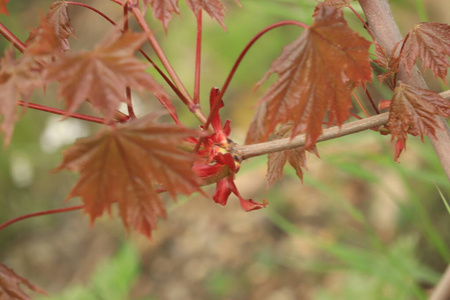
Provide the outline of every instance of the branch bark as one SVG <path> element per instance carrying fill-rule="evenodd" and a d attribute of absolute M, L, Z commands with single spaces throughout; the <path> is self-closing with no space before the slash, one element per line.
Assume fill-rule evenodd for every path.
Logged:
<path fill-rule="evenodd" d="M 239 157 L 243 160 L 253 157 L 271 153 L 295 148 L 304 146 L 306 138 L 304 134 L 294 137 L 293 139 L 287 138 L 261 143 L 249 145 L 236 145 L 233 149 Z M 339 126 L 335 126 L 324 130 L 322 135 L 318 138 L 318 142 L 324 141 L 351 134 L 373 128 L 384 125 L 388 123 L 389 113 L 387 112 L 382 114 L 359 120 Z M 443 92 L 439 94 L 446 99 L 450 99 L 450 90 Z"/>

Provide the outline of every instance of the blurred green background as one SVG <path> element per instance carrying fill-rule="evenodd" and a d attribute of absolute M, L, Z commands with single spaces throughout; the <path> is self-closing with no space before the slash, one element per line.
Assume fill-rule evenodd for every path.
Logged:
<path fill-rule="evenodd" d="M 102 218 L 91 228 L 87 217 L 78 211 L 24 220 L 0 231 L 0 261 L 50 293 L 50 299 L 143 300 L 158 299 L 265 299 L 269 300 L 324 299 L 424 299 L 450 261 L 450 216 L 444 204 L 444 197 L 449 201 L 450 185 L 427 139 L 423 142 L 411 137 L 399 164 L 392 161 L 393 150 L 388 137 L 367 131 L 317 145 L 322 159 L 310 155 L 303 185 L 288 167 L 283 180 L 268 191 L 265 184 L 266 157 L 255 158 L 244 163 L 236 181 L 243 197 L 259 200 L 267 198 L 271 205 L 266 209 L 249 213 L 242 212 L 234 196 L 226 207 L 220 207 L 211 200 L 197 195 L 179 198 L 177 203 L 167 200 L 169 218 L 160 223 L 151 242 L 136 234 L 127 234 L 116 216 Z M 61 121 L 59 117 L 28 109 L 17 122 L 11 145 L 0 151 L 0 223 L 27 213 L 80 204 L 79 198 L 63 202 L 78 176 L 70 172 L 50 173 L 61 161 L 61 151 L 79 137 L 99 131 L 101 126 L 70 119 Z M 226 32 L 205 14 L 202 74 L 202 103 L 207 112 L 209 88 L 221 86 L 240 51 L 259 30 L 277 21 L 295 19 L 310 24 L 316 1 L 282 0 L 272 1 L 242 0 L 242 9 L 231 1 L 224 1 L 227 7 Z M 239 143 L 243 142 L 257 102 L 269 83 L 253 92 L 253 86 L 265 73 L 282 48 L 298 36 L 300 28 L 284 27 L 268 33 L 249 51 L 225 95 L 222 117 L 232 119 L 232 138 Z M 192 91 L 195 48 L 195 20 L 184 2 L 180 0 L 181 16 L 174 16 L 166 35 L 149 10 L 147 18 L 171 62 L 188 88 Z M 450 3 L 446 0 L 391 0 L 393 10 L 403 34 L 416 23 L 425 20 L 450 23 Z M 52 1 L 35 1 L 12 1 L 8 5 L 10 16 L 0 15 L 0 21 L 24 41 L 30 29 L 36 26 Z M 70 40 L 73 50 L 89 49 L 110 30 L 109 24 L 90 11 L 77 7 L 69 7 L 77 38 Z M 36 92 L 30 101 L 50 106 L 63 107 L 56 99 L 55 86 L 50 85 L 45 93 Z M 135 104 L 139 116 L 161 107 L 148 95 L 135 95 Z M 115 20 L 120 20 L 121 9 L 107 1 L 83 1 L 103 11 Z M 349 11 L 345 13 L 351 27 L 367 37 L 360 23 Z M 195 119 L 177 102 L 182 121 L 197 127 Z M 439 92 L 445 87 L 426 71 L 426 76 L 431 89 Z M 390 91 L 375 85 L 374 97 L 388 99 Z M 5 39 L 0 38 L 2 52 L 7 46 Z M 89 107 L 82 107 L 80 111 L 95 114 Z M 205 190 L 211 195 L 214 189 L 212 185 Z"/>

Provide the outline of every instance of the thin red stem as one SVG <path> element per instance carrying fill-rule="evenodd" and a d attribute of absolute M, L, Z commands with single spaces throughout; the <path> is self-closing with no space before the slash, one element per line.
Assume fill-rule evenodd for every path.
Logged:
<path fill-rule="evenodd" d="M 182 93 L 184 97 L 180 98 L 188 107 L 189 109 L 203 125 L 206 123 L 207 119 L 201 110 L 199 106 L 194 103 L 190 95 L 183 84 L 172 66 L 166 56 L 164 52 L 160 46 L 153 33 L 146 22 L 139 8 L 133 5 L 130 8 L 136 19 L 141 28 L 147 33 L 147 38 L 151 45 L 164 67 L 167 71 L 175 86 L 179 89 L 180 93 Z"/>
<path fill-rule="evenodd" d="M 355 118 L 359 120 L 363 118 L 355 114 L 350 112 L 350 115 Z"/>
<path fill-rule="evenodd" d="M 110 18 L 102 12 L 93 7 L 89 6 L 89 5 L 77 2 L 71 1 L 66 1 L 67 4 L 81 6 L 88 9 L 93 11 L 101 16 L 106 20 L 112 24 L 116 26 L 116 23 Z"/>
<path fill-rule="evenodd" d="M 273 29 L 279 27 L 289 25 L 293 25 L 301 27 L 305 29 L 310 28 L 305 24 L 297 21 L 289 20 L 288 21 L 284 21 L 273 24 L 265 28 L 255 35 L 245 47 L 240 54 L 234 64 L 220 91 L 219 99 L 221 99 L 226 91 L 236 71 L 242 60 L 249 50 L 259 38 L 261 38 L 264 34 Z M 207 130 L 212 120 L 212 116 L 214 116 L 219 108 L 221 101 L 217 101 L 210 111 L 209 116 L 204 126 L 204 130 Z M 197 152 L 204 139 L 205 138 L 201 137 L 198 142 L 193 152 Z"/>
<path fill-rule="evenodd" d="M 200 85 L 201 63 L 201 56 L 202 34 L 202 10 L 199 10 L 199 12 L 197 18 L 197 28 L 196 49 L 195 74 L 194 91 L 194 98 L 193 96 L 194 103 L 198 105 L 200 101 Z"/>
<path fill-rule="evenodd" d="M 292 20 L 288 20 L 273 24 L 265 28 L 252 38 L 240 54 L 232 68 L 221 89 L 220 98 L 222 98 L 226 91 L 236 71 L 242 60 L 248 51 L 259 38 L 266 33 L 271 30 L 278 27 L 289 25 L 293 25 L 301 27 L 305 29 L 309 28 L 307 25 L 297 21 Z"/>
<path fill-rule="evenodd" d="M 131 10 L 135 17 L 138 23 L 145 33 L 147 33 L 147 38 L 161 62 L 162 63 L 177 87 L 185 96 L 189 103 L 192 103 L 192 100 L 189 94 L 179 78 L 177 74 L 167 58 L 165 54 L 145 20 L 141 12 L 138 7 L 132 6 Z"/>
<path fill-rule="evenodd" d="M 372 39 L 372 41 L 375 41 L 375 38 L 372 32 L 367 24 L 362 18 L 350 4 L 349 4 L 345 7 L 348 7 L 356 16 L 363 24 L 365 28 L 370 35 Z"/>
<path fill-rule="evenodd" d="M 0 230 L 1 230 L 12 224 L 22 220 L 38 216 L 54 214 L 59 213 L 72 211 L 77 210 L 84 208 L 84 205 L 77 205 L 79 206 L 75 206 L 64 208 L 62 208 L 51 210 L 27 214 L 10 220 L 0 225 Z"/>
<path fill-rule="evenodd" d="M 358 105 L 366 116 L 367 117 L 371 116 L 370 115 L 362 104 L 355 92 L 352 92 L 353 97 L 357 103 Z"/>
<path fill-rule="evenodd" d="M 364 85 L 364 89 L 367 96 L 372 107 L 376 113 L 376 114 L 380 114 L 380 112 L 376 105 L 375 104 L 372 97 L 371 96 L 368 90 L 366 85 Z"/>
<path fill-rule="evenodd" d="M 17 103 L 18 105 L 41 111 L 47 112 L 60 115 L 69 117 L 79 119 L 86 121 L 102 124 L 105 124 L 103 118 L 96 117 L 83 114 L 75 113 L 68 113 L 67 111 L 51 107 L 41 105 L 33 103 L 26 103 L 23 101 L 18 101 Z"/>
<path fill-rule="evenodd" d="M 16 49 L 23 53 L 26 47 L 26 45 L 21 41 L 7 28 L 1 23 L 0 24 L 0 34 L 4 36 L 7 40 L 13 44 Z"/>
<path fill-rule="evenodd" d="M 128 113 L 129 117 L 133 119 L 136 118 L 136 115 L 135 115 L 133 106 L 132 101 L 131 89 L 128 85 L 126 88 L 127 105 Z M 128 31 L 129 26 L 128 13 L 128 3 L 124 5 L 123 10 L 123 17 L 124 21 L 123 26 L 123 31 L 124 33 Z"/>

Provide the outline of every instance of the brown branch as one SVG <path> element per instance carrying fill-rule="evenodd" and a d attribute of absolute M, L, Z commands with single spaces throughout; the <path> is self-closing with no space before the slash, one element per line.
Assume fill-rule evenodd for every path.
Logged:
<path fill-rule="evenodd" d="M 393 16 L 388 0 L 359 0 L 360 4 L 366 16 L 369 26 L 375 37 L 377 42 L 386 49 L 387 52 L 390 56 L 396 44 L 403 38 Z M 436 139 L 430 139 L 434 149 L 449 180 L 450 180 L 450 150 L 450 131 L 444 118 L 438 117 L 437 121 L 441 129 L 436 130 Z M 408 75 L 401 65 L 398 75 L 399 79 L 408 84 L 424 89 L 428 89 L 426 84 L 418 69 L 416 68 Z"/>
<path fill-rule="evenodd" d="M 287 138 L 261 143 L 249 145 L 237 145 L 233 148 L 243 161 L 244 160 L 253 157 L 275 152 L 281 151 L 304 146 L 306 138 L 304 134 L 294 137 L 293 139 Z M 389 113 L 384 113 L 382 114 L 359 120 L 342 125 L 341 127 L 335 126 L 324 130 L 322 135 L 318 138 L 318 142 L 329 140 L 380 126 L 384 125 L 388 123 Z M 450 99 L 450 90 L 440 93 L 440 95 L 447 99 Z"/>
<path fill-rule="evenodd" d="M 449 265 L 444 273 L 441 278 L 440 281 L 433 291 L 429 299 L 430 300 L 448 300 L 450 297 L 450 265 Z"/>

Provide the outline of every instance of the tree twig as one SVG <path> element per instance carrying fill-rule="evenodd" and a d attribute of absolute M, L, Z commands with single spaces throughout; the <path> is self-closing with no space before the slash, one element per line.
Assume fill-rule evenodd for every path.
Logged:
<path fill-rule="evenodd" d="M 440 281 L 433 291 L 429 299 L 430 300 L 448 300 L 450 297 L 450 265 L 449 265 L 444 273 L 441 278 Z"/>
<path fill-rule="evenodd" d="M 388 0 L 359 0 L 360 4 L 366 16 L 369 26 L 375 37 L 377 42 L 386 49 L 388 55 L 392 55 L 392 52 L 395 46 L 402 38 L 400 31 L 392 13 Z M 441 129 L 437 129 L 435 133 L 436 139 L 430 139 L 434 149 L 449 180 L 450 180 L 450 131 L 444 118 L 439 117 L 435 119 Z M 400 65 L 400 70 L 398 74 L 399 79 L 408 84 L 424 89 L 428 89 L 426 84 L 418 69 L 414 68 L 409 75 Z"/>
<path fill-rule="evenodd" d="M 295 148 L 304 146 L 306 138 L 304 134 L 294 137 L 293 139 L 287 138 L 261 143 L 248 145 L 237 145 L 233 148 L 243 161 L 244 160 L 253 157 L 271 153 Z M 385 113 L 345 124 L 340 127 L 336 126 L 323 130 L 323 134 L 318 138 L 318 142 L 324 141 L 351 134 L 384 125 L 388 123 L 389 113 Z M 450 90 L 443 92 L 439 94 L 446 99 L 450 99 Z"/>

